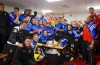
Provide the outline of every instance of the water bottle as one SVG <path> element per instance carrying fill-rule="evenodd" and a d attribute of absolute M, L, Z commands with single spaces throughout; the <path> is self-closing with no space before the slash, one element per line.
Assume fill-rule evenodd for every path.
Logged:
<path fill-rule="evenodd" d="M 66 45 L 67 41 L 66 39 L 62 39 L 61 42 L 61 46 L 64 47 Z"/>

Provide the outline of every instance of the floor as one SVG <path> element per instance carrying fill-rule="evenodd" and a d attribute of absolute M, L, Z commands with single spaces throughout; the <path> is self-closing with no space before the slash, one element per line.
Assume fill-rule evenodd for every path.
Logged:
<path fill-rule="evenodd" d="M 85 65 L 82 59 L 77 59 L 79 60 L 74 59 L 73 61 L 67 61 L 67 63 L 65 65 Z M 96 58 L 96 63 L 97 61 L 96 65 L 100 65 L 100 55 L 97 55 Z M 3 61 L 2 63 L 2 59 L 0 59 L 0 65 L 2 65 Z M 40 64 L 36 64 L 39 65 L 47 65 L 44 63 Z M 2 57 L 1 54 L 0 57 Z M 4 55 L 3 54 L 3 56 L 4 56 Z M 71 63 L 72 63 L 73 64 L 71 64 Z M 12 65 L 13 65 L 13 64 L 12 63 Z"/>

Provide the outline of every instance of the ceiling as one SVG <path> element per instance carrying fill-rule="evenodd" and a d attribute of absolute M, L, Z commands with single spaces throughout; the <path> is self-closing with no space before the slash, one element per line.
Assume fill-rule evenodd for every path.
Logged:
<path fill-rule="evenodd" d="M 88 6 L 100 6 L 100 0 L 64 0 L 56 2 L 48 2 L 45 0 L 0 0 L 1 1 L 6 5 L 8 6 L 15 7 L 15 6 L 21 8 L 19 9 L 24 9 L 22 10 L 29 8 L 27 9 L 32 9 L 33 11 L 37 10 L 35 11 L 42 12 L 40 11 L 46 9 L 47 10 L 51 10 L 56 14 L 72 13 L 87 13 L 88 12 L 87 7 Z M 100 12 L 100 10 L 96 10 L 96 12 Z"/>

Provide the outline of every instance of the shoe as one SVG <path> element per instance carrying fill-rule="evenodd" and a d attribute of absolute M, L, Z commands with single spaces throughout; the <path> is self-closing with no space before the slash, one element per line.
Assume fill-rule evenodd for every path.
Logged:
<path fill-rule="evenodd" d="M 73 57 L 71 57 L 70 60 L 71 61 L 75 58 Z"/>
<path fill-rule="evenodd" d="M 82 55 L 79 55 L 80 58 L 82 58 Z"/>
<path fill-rule="evenodd" d="M 88 62 L 84 61 L 84 65 L 89 65 Z"/>

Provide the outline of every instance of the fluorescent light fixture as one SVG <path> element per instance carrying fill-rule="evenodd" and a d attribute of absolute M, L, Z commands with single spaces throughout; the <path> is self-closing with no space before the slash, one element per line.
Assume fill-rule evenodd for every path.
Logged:
<path fill-rule="evenodd" d="M 42 13 L 50 13 L 54 11 L 48 10 L 42 10 Z"/>
<path fill-rule="evenodd" d="M 100 6 L 91 6 L 86 8 L 89 9 L 91 7 L 93 7 L 95 9 L 100 9 Z"/>
<path fill-rule="evenodd" d="M 53 2 L 60 1 L 62 0 L 46 0 L 49 2 Z"/>

